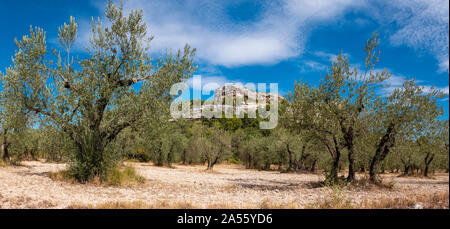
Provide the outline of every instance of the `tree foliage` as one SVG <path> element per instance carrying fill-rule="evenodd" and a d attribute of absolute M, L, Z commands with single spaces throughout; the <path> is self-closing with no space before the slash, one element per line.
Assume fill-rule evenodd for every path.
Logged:
<path fill-rule="evenodd" d="M 75 41 L 78 27 L 74 19 L 59 28 L 59 40 L 67 55 L 64 62 L 60 51 L 54 50 L 50 54 L 47 48 L 45 32 L 39 28 L 30 28 L 30 35 L 23 37 L 21 41 L 16 41 L 17 50 L 13 60 L 13 66 L 7 69 L 6 75 L 15 80 L 6 87 L 14 93 L 13 99 L 23 102 L 26 112 L 34 112 L 44 117 L 63 132 L 74 142 L 76 149 L 72 162 L 72 171 L 78 180 L 85 181 L 97 176 L 103 177 L 112 165 L 113 155 L 105 149 L 126 128 L 132 126 L 147 113 L 155 111 L 169 100 L 168 89 L 173 84 L 189 77 L 195 70 L 192 59 L 195 51 L 186 46 L 183 52 L 179 51 L 175 54 L 169 53 L 155 60 L 149 55 L 149 44 L 152 38 L 147 35 L 147 27 L 143 20 L 143 10 L 133 11 L 127 16 L 123 15 L 123 9 L 110 1 L 106 9 L 105 15 L 109 22 L 110 26 L 103 26 L 100 20 L 92 22 L 92 28 L 88 50 L 89 55 L 86 59 L 71 58 L 71 49 Z"/>

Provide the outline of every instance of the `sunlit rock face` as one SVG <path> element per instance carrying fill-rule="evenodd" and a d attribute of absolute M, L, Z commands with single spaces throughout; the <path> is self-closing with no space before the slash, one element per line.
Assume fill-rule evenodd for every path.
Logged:
<path fill-rule="evenodd" d="M 238 85 L 227 85 L 216 89 L 214 95 L 214 100 L 209 100 L 203 101 L 202 106 L 191 106 L 192 116 L 193 117 L 189 119 L 200 119 L 206 111 L 212 112 L 213 111 L 221 111 L 236 114 L 247 114 L 250 112 L 257 112 L 258 108 L 263 108 L 266 104 L 270 103 L 270 99 L 274 96 L 278 96 L 278 102 L 284 100 L 284 97 L 278 95 L 273 93 L 257 92 Z M 227 100 L 228 99 L 229 104 L 226 104 Z M 263 103 L 264 99 L 267 103 Z"/>
<path fill-rule="evenodd" d="M 245 105 L 247 100 L 247 104 L 249 103 L 256 102 L 253 100 L 263 101 L 265 98 L 268 103 L 272 96 L 276 96 L 278 97 L 278 101 L 280 101 L 285 98 L 282 97 L 282 96 L 272 93 L 257 92 L 238 85 L 226 85 L 215 90 L 214 98 L 215 98 L 216 103 L 219 103 L 225 99 L 225 97 L 230 96 L 235 100 L 240 100 L 239 104 L 235 104 L 238 105 Z M 250 98 L 250 100 L 246 99 Z"/>
<path fill-rule="evenodd" d="M 259 107 L 263 107 L 266 105 L 262 101 L 266 100 L 266 103 L 269 103 L 272 96 L 278 97 L 278 102 L 284 99 L 283 97 L 273 93 L 256 92 L 256 91 L 237 85 L 226 85 L 215 90 L 214 99 L 215 105 L 211 105 L 201 108 L 204 109 L 210 109 L 215 108 L 212 106 L 222 106 L 224 112 L 227 111 L 231 111 L 235 114 L 246 113 L 253 111 L 256 111 Z M 229 103 L 226 105 L 227 99 Z"/>

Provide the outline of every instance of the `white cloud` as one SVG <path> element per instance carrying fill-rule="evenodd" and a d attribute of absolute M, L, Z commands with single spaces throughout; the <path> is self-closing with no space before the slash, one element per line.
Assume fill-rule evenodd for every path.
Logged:
<path fill-rule="evenodd" d="M 381 16 L 387 17 L 386 23 L 392 24 L 396 27 L 389 39 L 393 45 L 405 45 L 414 49 L 420 52 L 424 51 L 434 55 L 438 62 L 439 72 L 449 72 L 449 66 L 448 62 L 449 56 L 449 4 L 448 0 L 400 0 L 393 1 L 382 11 Z"/>
<path fill-rule="evenodd" d="M 300 62 L 300 68 L 302 72 L 311 72 L 324 71 L 327 69 L 328 65 L 315 61 L 307 60 L 306 61 Z"/>
<path fill-rule="evenodd" d="M 384 87 L 378 92 L 387 95 L 393 92 L 394 90 L 402 87 L 404 82 L 405 78 L 404 76 L 396 75 L 392 75 L 389 79 L 382 83 Z M 429 93 L 433 90 L 438 90 L 442 92 L 444 94 L 448 96 L 449 94 L 449 86 L 440 87 L 436 86 L 428 85 L 424 84 L 424 82 L 420 80 L 415 80 L 416 84 L 421 85 L 423 88 L 424 93 Z"/>
<path fill-rule="evenodd" d="M 191 0 L 181 4 L 171 1 L 158 1 L 130 0 L 124 2 L 124 8 L 127 12 L 133 9 L 143 9 L 145 20 L 148 26 L 150 34 L 155 35 L 152 46 L 154 52 L 163 52 L 167 48 L 177 49 L 181 48 L 187 43 L 196 48 L 198 60 L 212 64 L 229 67 L 257 64 L 274 64 L 287 59 L 301 55 L 309 32 L 315 23 L 337 18 L 351 6 L 361 1 L 351 0 L 340 1 L 336 0 L 319 1 L 307 0 L 287 0 L 260 2 L 262 11 L 255 15 L 255 20 L 243 22 L 237 22 L 230 19 L 226 11 L 227 7 L 237 5 L 245 1 L 230 2 L 226 1 Z"/>
<path fill-rule="evenodd" d="M 387 86 L 394 87 L 398 87 L 402 86 L 403 83 L 405 78 L 404 76 L 392 75 L 390 78 L 385 81 L 385 85 Z"/>
<path fill-rule="evenodd" d="M 325 71 L 331 66 L 331 62 L 336 60 L 338 56 L 338 54 L 326 52 L 324 51 L 317 51 L 310 53 L 310 54 L 314 56 L 317 60 L 305 59 L 299 62 L 299 66 L 302 72 L 321 72 Z M 346 53 L 342 54 L 348 57 L 346 58 L 350 58 L 350 54 Z"/>
<path fill-rule="evenodd" d="M 357 7 L 365 6 L 366 5 L 365 1 L 345 0 L 287 0 L 284 5 L 285 9 L 288 13 L 286 14 L 294 16 L 297 20 L 304 21 L 332 20 L 337 20 L 336 16 L 340 16 L 344 12 L 352 8 Z"/>
<path fill-rule="evenodd" d="M 338 55 L 332 53 L 328 53 L 323 51 L 317 51 L 313 53 L 315 54 L 314 55 L 321 58 L 326 61 L 330 62 L 336 60 L 336 57 L 337 59 Z"/>
<path fill-rule="evenodd" d="M 211 65 L 231 67 L 258 64 L 275 64 L 284 60 L 301 56 L 310 34 L 317 26 L 341 20 L 349 12 L 362 12 L 379 23 L 380 29 L 389 31 L 390 43 L 397 46 L 404 45 L 415 49 L 420 52 L 426 51 L 435 56 L 441 73 L 449 70 L 448 49 L 449 9 L 447 0 L 398 0 L 394 1 L 340 0 L 284 0 L 251 2 L 261 6 L 248 21 L 235 21 L 228 13 L 227 9 L 237 6 L 248 0 L 229 1 L 187 0 L 181 4 L 177 1 L 163 0 L 148 1 L 144 0 L 129 0 L 124 2 L 124 7 L 127 12 L 133 9 L 143 9 L 145 20 L 148 26 L 149 34 L 156 36 L 151 45 L 153 51 L 158 53 L 163 52 L 167 49 L 180 49 L 187 43 L 193 47 L 197 48 L 197 61 Z M 104 9 L 104 1 L 94 1 L 94 5 L 102 12 Z M 88 42 L 88 36 L 83 36 L 84 43 Z"/>
<path fill-rule="evenodd" d="M 74 44 L 74 51 L 79 52 L 85 52 L 86 48 L 90 47 L 89 40 L 89 36 L 91 35 L 92 27 L 92 20 L 83 19 L 83 18 L 80 19 L 76 18 L 78 25 L 77 41 Z"/>
<path fill-rule="evenodd" d="M 424 86 L 424 91 L 425 93 L 429 93 L 433 91 L 434 90 L 438 90 L 444 94 L 447 95 L 449 95 L 449 88 L 448 86 L 444 87 L 438 87 L 430 86 L 426 85 L 428 86 Z"/>
<path fill-rule="evenodd" d="M 200 76 L 202 93 L 206 91 L 207 92 L 209 91 L 211 95 L 217 88 L 222 87 L 228 84 L 231 84 L 238 85 L 246 87 L 250 86 L 257 87 L 258 83 L 263 83 L 261 82 L 246 82 L 238 80 L 231 80 L 224 76 L 204 76 L 198 75 L 196 76 Z M 193 89 L 194 85 L 194 77 L 189 78 L 185 82 L 189 88 Z M 278 89 L 278 94 L 282 96 L 286 94 L 286 92 L 280 89 Z M 269 88 L 269 83 L 266 83 L 267 89 L 267 90 L 271 90 Z"/>
<path fill-rule="evenodd" d="M 225 76 L 200 76 L 201 78 L 201 88 L 204 90 L 209 91 L 213 91 L 218 88 L 223 86 L 228 83 L 236 83 L 245 84 L 240 81 L 227 79 Z M 193 77 L 189 78 L 184 82 L 191 88 L 193 88 Z"/>
<path fill-rule="evenodd" d="M 440 58 L 439 63 L 439 68 L 438 72 L 442 73 L 447 71 L 448 73 L 449 71 L 449 61 L 448 57 L 449 56 L 445 57 L 445 54 L 444 56 Z"/>
<path fill-rule="evenodd" d="M 299 55 L 301 52 L 301 48 L 297 44 L 296 34 L 293 34 L 283 28 L 279 28 L 265 24 L 261 21 L 246 23 L 235 23 L 227 19 L 224 10 L 229 3 L 213 3 L 209 1 L 194 0 L 187 3 L 188 7 L 180 7 L 176 3 L 168 1 L 155 1 L 149 2 L 142 0 L 125 1 L 124 9 L 131 9 L 140 8 L 144 9 L 144 16 L 150 33 L 156 37 L 152 42 L 153 51 L 158 52 L 163 52 L 166 48 L 181 49 L 187 42 L 193 47 L 197 48 L 197 58 L 201 61 L 207 62 L 211 64 L 231 67 L 236 66 L 256 64 L 272 64 L 285 59 Z"/>

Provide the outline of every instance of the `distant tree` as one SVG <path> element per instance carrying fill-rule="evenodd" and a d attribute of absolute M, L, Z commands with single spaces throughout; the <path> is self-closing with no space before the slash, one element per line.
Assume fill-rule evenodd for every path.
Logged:
<path fill-rule="evenodd" d="M 327 94 L 321 92 L 319 88 L 312 87 L 307 84 L 300 81 L 294 85 L 294 92 L 289 95 L 288 99 L 290 102 L 289 107 L 286 111 L 286 114 L 288 122 L 288 128 L 295 130 L 299 134 L 306 132 L 307 134 L 316 139 L 324 146 L 331 157 L 332 161 L 331 166 L 328 170 L 327 176 L 326 178 L 327 182 L 334 183 L 338 182 L 338 172 L 341 159 L 342 151 L 345 147 L 340 139 L 342 139 L 342 135 L 339 128 L 339 124 L 335 118 L 334 112 L 331 111 L 328 103 L 326 103 L 327 99 Z"/>
<path fill-rule="evenodd" d="M 307 160 L 310 156 L 310 154 L 307 150 L 308 141 L 309 141 L 308 137 L 303 133 L 303 135 L 295 134 L 284 128 L 281 127 L 274 130 L 273 135 L 273 144 L 276 144 L 279 152 L 284 152 L 279 156 L 281 156 L 280 160 L 283 160 L 284 157 L 287 158 L 287 166 L 286 171 L 290 172 L 291 171 L 306 171 L 306 164 L 305 164 Z"/>
<path fill-rule="evenodd" d="M 13 86 L 16 82 L 15 74 L 4 74 L 0 71 L 0 83 L 1 87 L 0 92 L 0 145 L 1 149 L 0 156 L 0 160 L 8 162 L 11 158 L 10 149 L 13 142 L 19 147 L 24 144 L 23 139 L 18 138 L 19 136 L 24 134 L 28 127 L 32 124 L 35 117 L 31 112 L 27 112 L 22 101 L 16 99 L 15 96 L 16 91 Z M 7 72 L 11 71 L 11 68 L 7 68 Z M 15 159 L 21 159 L 19 157 Z"/>
<path fill-rule="evenodd" d="M 53 126 L 41 125 L 37 134 L 38 138 L 39 145 L 38 149 L 40 153 L 40 156 L 50 162 L 60 162 L 64 161 L 68 159 L 75 149 L 75 145 L 73 143 L 68 137 L 68 136 L 64 134 L 59 130 Z"/>
<path fill-rule="evenodd" d="M 449 146 L 449 139 L 450 135 L 449 130 L 449 120 L 443 120 L 445 121 L 441 121 L 440 128 L 438 136 L 439 142 L 439 153 L 437 156 L 435 164 L 437 164 L 438 168 L 443 169 L 448 173 L 449 171 L 449 155 L 450 151 Z"/>
<path fill-rule="evenodd" d="M 423 162 L 423 175 L 428 178 L 430 169 L 432 163 L 438 155 L 445 151 L 445 143 L 443 144 L 442 140 L 445 139 L 445 134 L 447 134 L 448 125 L 445 121 L 435 120 L 428 120 L 432 122 L 422 126 L 421 130 L 418 130 L 419 135 L 416 141 L 418 145 L 418 149 L 421 161 Z"/>
<path fill-rule="evenodd" d="M 189 143 L 186 150 L 187 150 L 186 159 L 190 165 L 196 162 L 204 163 L 206 160 L 205 155 L 209 153 L 212 149 L 212 145 L 208 138 L 207 139 L 206 131 L 206 127 L 205 127 L 201 124 L 196 124 L 192 125 L 191 131 L 192 135 L 189 139 Z"/>
<path fill-rule="evenodd" d="M 399 162 L 403 170 L 403 176 L 407 176 L 413 173 L 415 168 L 417 167 L 419 148 L 415 141 L 406 138 L 402 136 L 399 136 L 396 141 L 397 142 L 393 148 L 392 146 L 391 153 L 396 155 L 390 158 L 394 159 L 399 160 Z M 381 167 L 386 164 L 386 158 L 383 162 Z"/>
<path fill-rule="evenodd" d="M 216 164 L 221 162 L 222 160 L 227 158 L 231 153 L 231 138 L 230 134 L 223 130 L 214 127 L 208 129 L 205 133 L 206 140 L 202 135 L 202 141 L 209 141 L 202 151 L 204 157 L 207 163 L 207 170 L 213 170 L 213 168 Z"/>

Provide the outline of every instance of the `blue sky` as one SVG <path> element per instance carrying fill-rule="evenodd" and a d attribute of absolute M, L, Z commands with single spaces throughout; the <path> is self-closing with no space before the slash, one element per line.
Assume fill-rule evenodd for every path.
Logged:
<path fill-rule="evenodd" d="M 230 82 L 279 83 L 279 90 L 282 95 L 293 88 L 294 81 L 302 79 L 307 82 L 317 83 L 324 74 L 332 58 L 341 51 L 348 55 L 353 66 L 360 68 L 364 62 L 363 47 L 366 41 L 375 31 L 379 32 L 382 52 L 377 69 L 387 68 L 394 75 L 389 82 L 392 88 L 400 86 L 403 77 L 416 78 L 421 85 L 429 87 L 433 86 L 442 90 L 447 96 L 438 103 L 444 107 L 446 120 L 449 114 L 449 103 L 448 99 L 449 87 L 449 9 L 448 0 L 401 1 L 361 0 L 304 0 L 248 1 L 243 0 L 229 1 L 194 0 L 187 1 L 157 0 L 129 0 L 124 3 L 125 10 L 143 9 L 150 34 L 156 36 L 151 46 L 155 56 L 168 48 L 177 49 L 183 47 L 186 42 L 198 50 L 196 60 L 199 67 L 197 74 L 202 75 L 204 82 L 215 81 L 221 83 Z M 0 26 L 2 33 L 0 37 L 0 67 L 2 71 L 9 65 L 15 49 L 14 38 L 20 38 L 28 33 L 30 25 L 43 27 L 46 31 L 49 46 L 58 47 L 56 28 L 68 20 L 69 16 L 75 16 L 79 26 L 79 33 L 75 49 L 78 55 L 83 55 L 88 42 L 91 17 L 104 19 L 103 13 L 106 1 L 30 0 L 18 0 L 14 1 L 0 0 Z M 379 94 L 389 93 L 387 89 Z"/>

